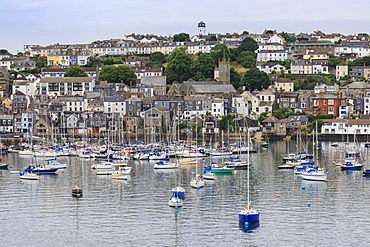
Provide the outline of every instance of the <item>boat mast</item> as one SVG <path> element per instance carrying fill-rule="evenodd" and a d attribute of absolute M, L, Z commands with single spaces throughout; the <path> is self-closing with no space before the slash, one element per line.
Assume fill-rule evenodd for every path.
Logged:
<path fill-rule="evenodd" d="M 249 139 L 248 142 L 248 159 L 247 174 L 247 205 L 249 210 L 250 202 L 250 190 L 249 177 L 250 173 L 249 175 L 250 170 L 249 163 Z M 249 137 L 249 129 L 248 131 L 248 139 Z"/>

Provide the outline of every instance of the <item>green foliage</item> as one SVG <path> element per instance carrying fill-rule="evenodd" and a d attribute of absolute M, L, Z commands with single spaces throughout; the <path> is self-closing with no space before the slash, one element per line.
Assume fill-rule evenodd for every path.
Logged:
<path fill-rule="evenodd" d="M 277 118 L 280 119 L 284 119 L 290 116 L 290 115 L 294 115 L 295 114 L 293 109 L 287 108 L 289 109 L 281 108 L 280 109 L 273 111 L 272 115 Z"/>
<path fill-rule="evenodd" d="M 261 71 L 257 68 L 251 68 L 250 70 L 245 73 L 243 79 L 242 77 L 242 81 L 246 87 L 246 89 L 250 91 L 266 89 L 271 85 L 271 81 L 269 77 L 265 72 Z"/>
<path fill-rule="evenodd" d="M 279 61 L 279 64 L 285 67 L 286 67 L 287 70 L 289 70 L 291 65 L 291 60 L 289 59 L 287 59 L 283 61 Z"/>
<path fill-rule="evenodd" d="M 370 35 L 366 33 L 358 33 L 358 36 L 363 36 L 368 37 Z"/>
<path fill-rule="evenodd" d="M 328 60 L 328 64 L 329 68 L 334 69 L 337 67 L 335 66 L 339 64 L 339 63 L 343 62 L 343 59 L 334 57 L 330 57 Z"/>
<path fill-rule="evenodd" d="M 81 67 L 69 67 L 71 68 L 67 69 L 66 74 L 65 72 L 64 77 L 88 77 L 88 76 L 85 72 Z"/>
<path fill-rule="evenodd" d="M 332 114 L 327 115 L 325 114 L 319 114 L 321 115 L 313 116 L 308 116 L 308 122 L 310 122 L 307 126 L 308 129 L 312 130 L 316 128 L 316 121 L 317 123 L 317 127 L 319 131 L 320 132 L 322 124 L 322 120 L 325 119 L 335 119 L 335 116 Z"/>
<path fill-rule="evenodd" d="M 301 90 L 299 89 L 308 90 L 313 90 L 316 85 L 319 84 L 317 85 L 323 84 L 330 85 L 334 84 L 332 80 L 328 80 L 324 78 L 320 75 L 310 75 L 303 81 L 300 79 L 296 80 L 295 83 L 294 88 L 295 86 L 295 90 Z M 330 76 L 326 75 L 324 76 L 330 78 Z"/>
<path fill-rule="evenodd" d="M 308 121 L 310 122 L 314 122 L 315 120 L 324 119 L 333 119 L 336 117 L 332 114 L 319 114 L 321 115 L 311 116 L 313 115 L 308 116 Z"/>
<path fill-rule="evenodd" d="M 248 51 L 255 52 L 258 48 L 259 47 L 257 42 L 252 38 L 248 37 L 244 38 L 240 45 L 239 45 L 237 49 L 239 54 L 244 51 Z"/>
<path fill-rule="evenodd" d="M 16 55 L 16 57 L 23 57 L 25 55 L 21 52 L 18 52 Z"/>
<path fill-rule="evenodd" d="M 238 116 L 235 114 L 228 114 L 224 116 L 222 116 L 222 119 L 220 121 L 220 128 L 225 131 L 233 131 L 238 129 L 238 127 L 235 121 L 233 120 Z"/>
<path fill-rule="evenodd" d="M 359 66 L 366 65 L 370 65 L 370 56 L 366 56 L 361 58 L 360 58 L 353 61 L 349 61 L 348 64 L 349 65 L 361 65 Z"/>
<path fill-rule="evenodd" d="M 175 34 L 173 38 L 173 42 L 181 42 L 190 41 L 190 37 L 189 34 L 185 33 L 178 33 L 180 34 Z"/>
<path fill-rule="evenodd" d="M 244 31 L 243 30 L 242 35 L 248 35 L 249 33 L 249 31 Z"/>
<path fill-rule="evenodd" d="M 163 67 L 162 64 L 155 62 L 150 61 L 146 63 L 145 66 L 150 68 L 157 69 L 161 69 Z"/>
<path fill-rule="evenodd" d="M 256 67 L 256 53 L 251 51 L 242 51 L 237 58 L 237 60 L 243 67 L 247 68 L 251 68 Z"/>
<path fill-rule="evenodd" d="M 226 45 L 224 44 L 218 44 L 211 48 L 210 54 L 214 61 L 217 66 L 219 61 L 220 60 L 222 60 L 224 58 L 228 60 L 230 59 L 230 52 Z"/>
<path fill-rule="evenodd" d="M 233 68 L 231 68 L 230 71 L 230 82 L 236 89 L 240 88 L 243 84 L 241 81 L 241 77 L 239 73 Z"/>
<path fill-rule="evenodd" d="M 284 32 L 282 32 L 278 34 L 284 38 L 286 42 L 291 43 L 295 42 L 296 41 L 296 37 L 295 36 L 291 36 L 287 33 L 283 31 Z"/>
<path fill-rule="evenodd" d="M 153 63 L 154 62 L 162 64 L 166 62 L 166 60 L 165 55 L 161 52 L 153 52 L 155 53 L 151 53 L 150 55 L 150 59 Z"/>
<path fill-rule="evenodd" d="M 137 78 L 135 73 L 134 72 L 130 67 L 120 65 L 122 66 L 107 66 L 103 67 L 100 73 L 99 78 L 100 81 L 108 81 L 108 83 L 124 83 L 128 84 L 135 83 Z"/>
<path fill-rule="evenodd" d="M 213 59 L 212 58 L 209 54 L 205 53 L 201 53 L 196 61 L 195 60 L 194 67 L 196 75 L 196 80 L 201 81 L 208 79 L 210 79 L 212 80 L 214 76 L 214 69 L 216 66 Z"/>
<path fill-rule="evenodd" d="M 216 36 L 214 35 L 213 35 L 208 38 L 206 39 L 209 41 L 217 41 L 218 40 Z"/>
<path fill-rule="evenodd" d="M 7 51 L 9 50 L 4 49 L 0 49 L 0 55 L 9 55 L 11 54 Z"/>
<path fill-rule="evenodd" d="M 35 61 L 36 68 L 39 68 L 40 69 L 46 66 L 47 64 L 47 58 L 42 56 L 37 56 L 39 57 L 32 57 L 31 60 Z"/>
<path fill-rule="evenodd" d="M 94 57 L 88 57 L 87 62 L 85 66 L 86 67 L 93 67 L 100 66 L 101 62 L 102 63 L 100 58 Z"/>
<path fill-rule="evenodd" d="M 182 122 L 178 124 L 177 127 L 178 129 L 182 130 L 188 128 L 188 124 L 183 122 Z"/>
<path fill-rule="evenodd" d="M 187 54 L 186 53 L 186 48 L 182 47 L 183 48 L 176 48 L 170 56 L 168 56 L 168 64 L 166 69 L 164 73 L 167 77 L 168 82 L 171 83 L 174 81 L 181 82 L 185 81 L 193 77 L 193 57 Z"/>
<path fill-rule="evenodd" d="M 268 114 L 271 112 L 262 112 L 258 118 L 259 123 L 263 123 L 261 122 L 266 119 Z"/>

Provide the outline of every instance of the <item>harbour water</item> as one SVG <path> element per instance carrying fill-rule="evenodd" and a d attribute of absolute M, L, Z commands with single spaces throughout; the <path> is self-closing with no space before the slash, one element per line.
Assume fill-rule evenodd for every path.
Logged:
<path fill-rule="evenodd" d="M 238 213 L 247 202 L 247 171 L 240 170 L 229 176 L 218 176 L 217 181 L 207 182 L 205 187 L 198 190 L 190 187 L 189 182 L 195 170 L 195 166 L 185 166 L 177 170 L 153 170 L 153 163 L 146 161 L 129 161 L 135 173 L 126 181 L 115 182 L 108 176 L 103 175 L 97 176 L 95 171 L 90 168 L 92 161 L 70 157 L 57 158 L 69 164 L 67 169 L 55 175 L 43 175 L 40 181 L 21 181 L 17 174 L 10 174 L 8 170 L 0 170 L 0 204 L 1 246 L 197 246 L 370 246 L 370 222 L 367 217 L 370 210 L 370 179 L 363 176 L 361 171 L 341 171 L 339 167 L 333 167 L 334 149 L 329 142 L 323 144 L 330 174 L 327 182 L 316 182 L 304 181 L 291 170 L 280 170 L 276 167 L 282 164 L 282 156 L 287 154 L 287 146 L 285 141 L 277 141 L 272 143 L 270 148 L 264 149 L 255 144 L 258 149 L 257 153 L 251 154 L 254 167 L 251 171 L 251 202 L 260 212 L 260 224 L 247 229 L 238 223 Z M 186 189 L 186 199 L 182 207 L 177 210 L 168 206 L 171 190 L 176 185 L 175 181 Z M 21 170 L 27 165 L 33 162 L 35 158 L 21 157 L 17 154 L 9 154 L 4 158 L 13 166 L 11 170 Z M 79 168 L 79 184 L 85 194 L 78 199 L 71 196 L 71 191 L 75 185 L 76 163 Z M 360 144 L 366 160 L 368 157 L 367 150 Z"/>

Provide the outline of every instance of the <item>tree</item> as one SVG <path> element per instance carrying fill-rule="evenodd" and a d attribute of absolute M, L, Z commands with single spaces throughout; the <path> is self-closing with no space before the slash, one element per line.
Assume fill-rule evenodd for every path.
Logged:
<path fill-rule="evenodd" d="M 208 79 L 213 79 L 214 75 L 214 69 L 216 66 L 212 58 L 209 54 L 205 53 L 201 53 L 196 61 L 195 60 L 194 67 L 196 75 L 196 80 L 202 81 Z"/>
<path fill-rule="evenodd" d="M 244 51 L 250 51 L 255 52 L 258 48 L 259 47 L 257 42 L 252 38 L 248 37 L 245 37 L 242 42 L 238 47 L 238 52 L 239 54 Z"/>
<path fill-rule="evenodd" d="M 249 31 L 244 31 L 243 30 L 242 35 L 248 35 L 249 33 Z"/>
<path fill-rule="evenodd" d="M 159 63 L 161 64 L 166 62 L 166 60 L 165 55 L 161 52 L 153 52 L 155 53 L 151 53 L 150 56 L 150 60 L 153 62 Z"/>
<path fill-rule="evenodd" d="M 245 73 L 243 78 L 242 81 L 246 87 L 249 91 L 266 89 L 271 85 L 271 81 L 269 77 L 265 72 L 261 71 L 257 68 L 251 68 L 250 70 Z"/>
<path fill-rule="evenodd" d="M 261 122 L 266 119 L 268 114 L 271 112 L 262 112 L 258 118 L 259 123 L 263 123 Z"/>
<path fill-rule="evenodd" d="M 9 50 L 4 49 L 0 49 L 0 55 L 2 55 L 11 54 L 7 51 Z"/>
<path fill-rule="evenodd" d="M 133 69 L 127 66 L 120 65 L 122 66 L 107 66 L 103 67 L 100 73 L 99 78 L 100 81 L 108 81 L 108 83 L 125 83 L 127 84 L 132 82 L 136 82 L 136 75 L 133 70 Z"/>
<path fill-rule="evenodd" d="M 225 44 L 218 44 L 211 48 L 210 54 L 214 61 L 217 66 L 218 64 L 218 62 L 224 58 L 228 60 L 230 59 L 230 54 L 229 50 Z"/>
<path fill-rule="evenodd" d="M 193 76 L 193 70 L 192 72 L 194 62 L 192 56 L 188 55 L 186 52 L 186 48 L 182 47 L 183 48 L 176 48 L 173 52 L 168 58 L 168 63 L 167 67 L 165 71 L 165 74 L 167 77 L 168 82 L 172 83 L 173 81 L 182 82 L 187 80 Z"/>
<path fill-rule="evenodd" d="M 289 59 L 287 59 L 283 61 L 279 61 L 279 64 L 285 67 L 286 67 L 287 70 L 289 70 L 291 65 L 291 60 Z"/>
<path fill-rule="evenodd" d="M 209 41 L 217 41 L 218 40 L 216 36 L 214 35 L 213 35 L 208 38 L 206 39 Z"/>
<path fill-rule="evenodd" d="M 173 42 L 181 42 L 190 41 L 190 37 L 189 34 L 185 33 L 178 33 L 180 34 L 175 34 L 173 38 Z"/>
<path fill-rule="evenodd" d="M 337 65 L 343 61 L 343 59 L 334 57 L 332 59 L 331 56 L 328 60 L 328 64 L 329 68 L 334 69 L 336 68 L 336 64 Z"/>
<path fill-rule="evenodd" d="M 239 73 L 233 68 L 231 68 L 230 71 L 230 82 L 234 87 L 234 88 L 238 89 L 239 88 L 243 85 L 241 81 L 241 77 Z"/>
<path fill-rule="evenodd" d="M 33 57 L 30 59 L 36 62 L 35 64 L 36 68 L 40 69 L 46 66 L 47 64 L 47 58 L 42 56 L 40 57 Z"/>
<path fill-rule="evenodd" d="M 23 57 L 25 55 L 21 52 L 18 52 L 16 55 L 16 57 Z"/>
<path fill-rule="evenodd" d="M 294 110 L 287 108 L 289 109 L 284 108 L 280 108 L 280 109 L 273 111 L 272 116 L 273 116 L 279 119 L 284 119 L 291 115 L 295 114 L 294 111 Z"/>
<path fill-rule="evenodd" d="M 243 67 L 247 68 L 251 68 L 256 67 L 256 53 L 255 53 L 251 51 L 242 51 L 237 58 L 237 60 Z"/>
<path fill-rule="evenodd" d="M 64 77 L 88 77 L 88 76 L 85 72 L 81 67 L 71 67 L 65 72 Z"/>
<path fill-rule="evenodd" d="M 100 65 L 101 63 L 101 59 L 99 58 L 92 57 L 88 57 L 86 65 L 86 67 L 95 67 Z"/>
<path fill-rule="evenodd" d="M 292 43 L 296 41 L 296 37 L 295 36 L 291 36 L 287 33 L 283 31 L 284 32 L 282 32 L 278 34 L 284 38 L 286 42 Z"/>
<path fill-rule="evenodd" d="M 222 119 L 220 121 L 220 128 L 225 131 L 232 131 L 237 130 L 237 126 L 234 120 L 237 116 L 236 114 L 228 114 L 224 116 L 222 116 Z"/>

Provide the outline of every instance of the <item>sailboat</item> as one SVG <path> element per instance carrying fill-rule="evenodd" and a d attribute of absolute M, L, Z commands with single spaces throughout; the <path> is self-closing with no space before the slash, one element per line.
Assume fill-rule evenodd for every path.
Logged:
<path fill-rule="evenodd" d="M 327 176 L 326 169 L 320 168 L 318 164 L 317 165 L 317 166 L 310 168 L 309 168 L 304 172 L 302 174 L 302 179 L 306 180 L 317 181 L 322 181 L 326 182 L 327 180 Z M 315 150 L 316 150 L 316 152 L 315 159 L 316 157 L 315 163 L 318 162 L 318 155 L 317 151 L 318 149 L 318 145 Z M 322 148 L 322 159 L 324 160 L 324 164 L 326 168 L 326 163 L 324 153 Z M 317 121 L 316 124 L 316 143 L 318 143 L 317 128 Z"/>
<path fill-rule="evenodd" d="M 177 208 L 182 206 L 183 205 L 183 201 L 185 198 L 185 189 L 180 186 L 176 186 L 176 187 L 172 189 L 172 193 L 169 202 L 169 206 Z M 176 177 L 177 171 L 175 171 L 175 176 L 174 174 L 175 185 L 177 185 L 177 175 Z"/>
<path fill-rule="evenodd" d="M 204 181 L 203 177 L 198 174 L 198 164 L 200 164 L 200 162 L 197 162 L 196 167 L 195 177 L 190 181 L 190 186 L 194 188 L 199 188 L 204 187 Z M 197 115 L 196 118 L 196 129 L 195 133 L 196 137 L 196 148 L 198 144 L 197 141 Z M 198 153 L 198 151 L 195 152 Z M 197 159 L 197 156 L 196 157 Z"/>
<path fill-rule="evenodd" d="M 360 152 L 359 152 L 355 150 L 351 151 L 347 150 L 346 154 L 345 152 L 346 159 L 342 162 L 340 166 L 342 170 L 361 170 L 363 167 L 363 160 Z M 356 134 L 354 134 L 354 150 L 356 147 Z"/>
<path fill-rule="evenodd" d="M 245 226 L 247 226 L 251 223 L 253 223 L 259 221 L 259 218 L 260 214 L 258 210 L 250 206 L 250 178 L 249 173 L 250 175 L 250 170 L 248 167 L 247 172 L 247 205 L 238 213 L 239 221 L 245 224 Z"/>
<path fill-rule="evenodd" d="M 76 197 L 79 198 L 77 197 L 82 197 L 83 193 L 82 189 L 79 186 L 78 181 L 79 183 L 78 172 L 79 168 L 78 167 L 79 161 L 78 163 L 77 154 L 77 146 L 76 148 L 76 161 L 75 165 L 76 169 L 76 184 L 75 188 L 72 189 L 72 196 Z"/>

